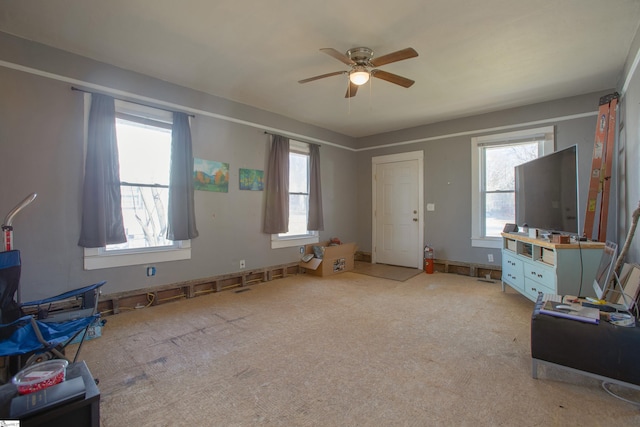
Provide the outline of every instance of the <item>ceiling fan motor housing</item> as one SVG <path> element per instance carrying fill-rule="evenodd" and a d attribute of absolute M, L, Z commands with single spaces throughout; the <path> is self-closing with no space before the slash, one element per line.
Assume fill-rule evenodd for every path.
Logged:
<path fill-rule="evenodd" d="M 369 62 L 373 56 L 373 51 L 366 47 L 356 47 L 358 48 L 353 48 L 347 51 L 347 56 L 357 64 L 364 66 L 370 65 Z"/>

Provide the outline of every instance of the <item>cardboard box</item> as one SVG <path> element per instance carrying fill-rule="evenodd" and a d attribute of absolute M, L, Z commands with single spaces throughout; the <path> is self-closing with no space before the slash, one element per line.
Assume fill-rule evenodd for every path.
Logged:
<path fill-rule="evenodd" d="M 570 236 L 568 235 L 555 234 L 551 234 L 550 236 L 550 240 L 552 243 L 569 244 L 570 242 Z"/>
<path fill-rule="evenodd" d="M 319 242 L 318 244 L 305 245 L 305 254 L 314 254 L 313 246 L 320 246 L 324 248 L 324 254 L 322 259 L 314 257 L 308 262 L 301 261 L 299 264 L 300 267 L 305 268 L 307 273 L 322 276 L 328 276 L 346 271 L 350 271 L 354 269 L 354 256 L 356 249 L 355 243 L 346 243 L 334 246 L 328 246 L 328 242 Z"/>

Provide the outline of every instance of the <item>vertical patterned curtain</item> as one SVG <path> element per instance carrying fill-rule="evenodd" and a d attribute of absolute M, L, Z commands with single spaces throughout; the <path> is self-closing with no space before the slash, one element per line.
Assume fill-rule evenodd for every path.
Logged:
<path fill-rule="evenodd" d="M 91 105 L 88 126 L 88 134 L 82 205 L 82 223 L 78 245 L 89 248 L 103 247 L 109 244 L 123 243 L 127 241 L 125 233 L 121 207 L 121 198 L 118 151 L 117 143 L 115 117 L 115 104 L 113 98 L 105 95 L 93 94 L 91 98 Z"/>
<path fill-rule="evenodd" d="M 194 201 L 193 169 L 194 165 L 189 119 L 185 113 L 173 112 L 173 118 L 171 152 L 168 217 L 167 239 L 172 240 L 187 240 L 196 238 L 199 234 L 196 228 Z"/>
<path fill-rule="evenodd" d="M 266 188 L 266 203 L 263 232 L 269 234 L 285 233 L 288 231 L 289 211 L 289 139 L 275 134 L 272 138 L 271 150 L 267 167 Z"/>
<path fill-rule="evenodd" d="M 309 208 L 307 228 L 310 231 L 324 231 L 323 216 L 320 165 L 320 150 L 318 145 L 310 144 L 310 178 L 309 201 Z"/>

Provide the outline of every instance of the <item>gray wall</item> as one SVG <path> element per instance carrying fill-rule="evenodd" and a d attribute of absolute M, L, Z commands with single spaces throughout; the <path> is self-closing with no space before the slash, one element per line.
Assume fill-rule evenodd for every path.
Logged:
<path fill-rule="evenodd" d="M 336 237 L 357 243 L 360 250 L 371 251 L 371 157 L 420 150 L 425 152 L 425 203 L 435 203 L 435 212 L 425 212 L 425 242 L 434 245 L 438 259 L 487 264 L 487 253 L 493 253 L 495 266 L 500 264 L 499 250 L 471 248 L 471 137 L 543 125 L 555 125 L 557 148 L 579 144 L 581 206 L 586 203 L 586 185 L 593 146 L 598 98 L 611 90 L 540 104 L 355 139 L 237 103 L 215 97 L 0 33 L 0 60 L 8 62 L 0 68 L 0 172 L 0 217 L 31 192 L 38 192 L 38 199 L 15 218 L 15 247 L 21 251 L 23 262 L 23 300 L 43 297 L 100 280 L 107 280 L 106 294 L 238 271 L 238 259 L 245 259 L 249 269 L 297 261 L 297 248 L 271 250 L 268 236 L 260 232 L 264 193 L 238 191 L 237 183 L 239 167 L 264 169 L 269 144 L 263 129 L 298 135 L 321 142 L 323 198 L 326 230 L 320 238 Z M 83 154 L 82 133 L 82 95 L 69 89 L 84 82 L 104 86 L 201 111 L 193 121 L 194 156 L 231 163 L 231 183 L 229 194 L 195 192 L 199 237 L 192 242 L 192 260 L 157 264 L 158 275 L 147 279 L 143 265 L 84 272 L 82 250 L 78 245 Z M 618 242 L 623 244 L 630 213 L 639 203 L 640 78 L 637 71 L 630 80 L 622 103 L 623 134 L 619 152 Z M 636 238 L 628 260 L 640 262 L 640 238 Z M 627 64 L 633 63 L 640 41 L 637 37 Z"/>
<path fill-rule="evenodd" d="M 1 157 L 0 216 L 4 216 L 29 193 L 38 192 L 38 198 L 14 218 L 14 247 L 21 251 L 23 264 L 21 285 L 23 301 L 44 297 L 101 280 L 108 280 L 103 292 L 111 293 L 230 273 L 239 271 L 239 259 L 246 259 L 247 270 L 293 262 L 299 259 L 298 248 L 270 249 L 270 236 L 261 232 L 264 192 L 238 191 L 238 168 L 265 169 L 270 137 L 264 134 L 264 129 L 278 129 L 324 142 L 321 149 L 322 181 L 326 232 L 321 233 L 321 240 L 336 236 L 345 241 L 356 241 L 356 201 L 352 196 L 356 190 L 355 151 L 338 147 L 355 144 L 350 138 L 264 111 L 210 96 L 5 35 L 0 33 L 0 59 L 55 74 L 54 78 L 0 66 L 0 133 Z M 145 277 L 145 265 L 87 271 L 83 270 L 83 250 L 77 245 L 81 214 L 80 203 L 83 175 L 83 94 L 69 88 L 82 82 L 96 84 L 204 111 L 193 119 L 192 126 L 194 156 L 210 160 L 224 161 L 230 164 L 230 193 L 195 192 L 196 218 L 200 236 L 192 241 L 192 259 L 183 261 L 157 263 L 157 276 Z M 206 112 L 248 122 L 249 125 L 209 116 Z M 74 80 L 59 81 L 60 77 Z"/>
<path fill-rule="evenodd" d="M 560 149 L 577 144 L 579 156 L 579 196 L 580 224 L 583 223 L 596 124 L 596 113 L 600 96 L 615 91 L 611 90 L 462 119 L 455 120 L 359 139 L 358 172 L 359 205 L 358 241 L 362 250 L 371 251 L 371 191 L 371 157 L 409 151 L 424 150 L 425 190 L 424 204 L 425 222 L 424 242 L 434 247 L 436 258 L 454 261 L 489 264 L 487 254 L 493 254 L 493 264 L 499 266 L 501 262 L 500 251 L 495 249 L 473 248 L 471 244 L 471 137 L 536 127 L 554 125 L 556 130 L 556 148 Z M 426 203 L 435 203 L 435 211 L 426 212 Z M 371 149 L 378 145 L 392 145 L 386 148 Z M 405 143 L 422 139 L 430 139 L 423 142 Z"/>

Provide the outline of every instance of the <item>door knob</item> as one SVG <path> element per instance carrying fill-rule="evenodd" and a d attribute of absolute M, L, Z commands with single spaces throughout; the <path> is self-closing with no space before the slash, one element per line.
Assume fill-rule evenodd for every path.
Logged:
<path fill-rule="evenodd" d="M 413 218 L 413 221 L 416 222 L 419 220 L 417 218 Z"/>

